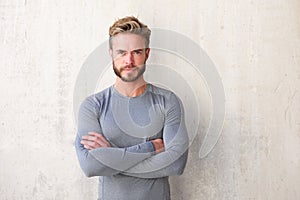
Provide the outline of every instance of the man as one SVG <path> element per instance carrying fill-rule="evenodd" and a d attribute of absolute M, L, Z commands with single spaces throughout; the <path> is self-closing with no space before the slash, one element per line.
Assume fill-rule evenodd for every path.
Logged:
<path fill-rule="evenodd" d="M 182 174 L 187 160 L 188 138 L 184 120 L 183 108 L 180 100 L 174 93 L 145 82 L 143 76 L 150 51 L 149 47 L 150 29 L 134 17 L 126 17 L 116 21 L 110 28 L 110 47 L 109 51 L 112 59 L 114 72 L 117 76 L 115 83 L 110 87 L 85 99 L 80 107 L 78 119 L 78 132 L 75 143 L 78 158 L 82 169 L 87 177 L 99 176 L 99 199 L 104 200 L 170 200 L 170 189 L 168 176 Z"/>

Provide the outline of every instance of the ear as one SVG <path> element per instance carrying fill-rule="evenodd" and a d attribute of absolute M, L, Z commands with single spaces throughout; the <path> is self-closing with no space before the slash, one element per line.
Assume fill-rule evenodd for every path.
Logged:
<path fill-rule="evenodd" d="M 146 61 L 148 59 L 150 52 L 150 48 L 148 48 L 145 50 L 146 56 Z"/>

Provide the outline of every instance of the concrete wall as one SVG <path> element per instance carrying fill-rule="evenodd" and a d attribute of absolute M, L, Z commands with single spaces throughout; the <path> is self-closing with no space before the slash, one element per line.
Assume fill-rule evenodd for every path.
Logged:
<path fill-rule="evenodd" d="M 141 1 L 137 0 L 125 1 L 96 1 L 70 0 L 62 1 L 0 0 L 0 91 L 0 199 L 24 199 L 29 200 L 40 199 L 97 199 L 97 179 L 84 177 L 77 162 L 73 142 L 76 132 L 76 123 L 73 108 L 75 82 L 83 63 L 94 49 L 107 40 L 107 29 L 115 19 L 128 15 L 136 15 L 151 27 L 159 27 L 179 32 L 187 36 L 200 45 L 216 66 L 223 82 L 226 99 L 226 114 L 223 130 L 218 142 L 207 157 L 200 159 L 198 153 L 204 135 L 200 133 L 192 142 L 188 163 L 184 175 L 171 178 L 172 194 L 174 200 L 222 199 L 239 200 L 280 200 L 284 199 L 293 200 L 300 199 L 300 110 L 299 103 L 300 67 L 300 4 L 298 0 L 272 0 L 218 1 L 190 0 Z"/>

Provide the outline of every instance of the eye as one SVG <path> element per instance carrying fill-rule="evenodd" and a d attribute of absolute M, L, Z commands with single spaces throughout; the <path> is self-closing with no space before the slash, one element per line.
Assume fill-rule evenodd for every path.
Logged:
<path fill-rule="evenodd" d="M 126 53 L 126 51 L 121 50 L 117 50 L 117 54 L 120 55 L 125 55 Z"/>
<path fill-rule="evenodd" d="M 136 50 L 135 49 L 134 54 L 139 55 L 140 55 L 142 54 L 142 50 Z"/>

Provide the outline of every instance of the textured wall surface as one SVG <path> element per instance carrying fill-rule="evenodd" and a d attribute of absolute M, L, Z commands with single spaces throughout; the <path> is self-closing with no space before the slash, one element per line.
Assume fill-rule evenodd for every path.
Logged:
<path fill-rule="evenodd" d="M 220 139 L 214 149 L 207 157 L 200 159 L 198 153 L 202 138 L 200 133 L 192 143 L 188 163 L 184 175 L 171 178 L 172 196 L 174 200 L 217 200 L 221 199 L 240 200 L 300 200 L 300 89 L 300 4 L 298 0 L 252 0 L 238 1 L 226 0 L 148 1 L 68 0 L 64 1 L 0 0 L 0 93 L 0 199 L 31 199 L 59 199 L 85 200 L 97 199 L 97 178 L 85 178 L 77 162 L 73 142 L 76 132 L 76 125 L 73 108 L 73 93 L 77 75 L 86 58 L 97 46 L 107 39 L 107 29 L 115 19 L 128 15 L 136 15 L 151 27 L 160 27 L 176 31 L 189 37 L 203 48 L 215 64 L 224 84 L 226 99 L 226 114 L 224 126 Z"/>

